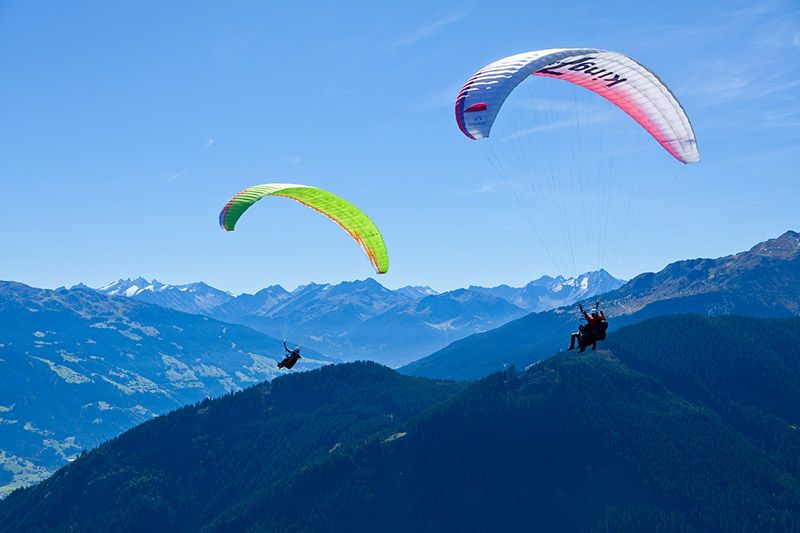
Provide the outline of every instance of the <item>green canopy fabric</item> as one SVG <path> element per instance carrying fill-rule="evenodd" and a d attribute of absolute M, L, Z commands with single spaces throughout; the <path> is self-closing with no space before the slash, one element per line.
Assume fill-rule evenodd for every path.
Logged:
<path fill-rule="evenodd" d="M 366 214 L 353 204 L 325 190 L 310 186 L 295 184 L 269 183 L 250 187 L 239 192 L 227 203 L 220 213 L 219 218 L 220 226 L 226 231 L 233 231 L 238 220 L 254 203 L 268 196 L 279 196 L 289 198 L 321 213 L 335 222 L 346 231 L 359 245 L 366 254 L 379 275 L 388 272 L 388 254 L 382 236 L 374 223 Z"/>

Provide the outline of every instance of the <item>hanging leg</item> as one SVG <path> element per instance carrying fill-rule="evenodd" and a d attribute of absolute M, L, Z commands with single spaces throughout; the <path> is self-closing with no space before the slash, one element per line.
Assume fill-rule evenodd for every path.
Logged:
<path fill-rule="evenodd" d="M 571 334 L 571 336 L 570 345 L 568 349 L 569 350 L 573 350 L 575 347 L 575 343 L 577 339 L 579 339 L 580 334 L 578 333 L 575 333 Z"/>

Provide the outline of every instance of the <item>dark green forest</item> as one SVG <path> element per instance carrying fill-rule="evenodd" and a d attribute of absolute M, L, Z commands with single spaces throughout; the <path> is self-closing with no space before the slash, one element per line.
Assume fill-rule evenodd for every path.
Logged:
<path fill-rule="evenodd" d="M 284 377 L 235 394 L 189 406 L 139 426 L 76 460 L 36 487 L 17 491 L 0 504 L 0 529 L 10 531 L 174 530 L 179 531 L 490 531 L 788 531 L 800 529 L 800 360 L 799 319 L 708 318 L 682 314 L 650 320 L 615 331 L 601 351 L 557 355 L 525 369 L 509 369 L 469 384 L 407 377 L 373 363 L 352 363 Z"/>

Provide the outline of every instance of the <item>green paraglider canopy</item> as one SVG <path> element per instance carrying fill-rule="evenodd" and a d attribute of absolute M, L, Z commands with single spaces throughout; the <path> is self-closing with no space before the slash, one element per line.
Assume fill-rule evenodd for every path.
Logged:
<path fill-rule="evenodd" d="M 250 187 L 239 192 L 227 203 L 220 213 L 219 218 L 220 226 L 226 231 L 233 231 L 238 220 L 254 203 L 268 196 L 280 196 L 292 199 L 328 217 L 344 229 L 360 245 L 379 275 L 388 272 L 388 254 L 382 236 L 374 223 L 366 214 L 353 204 L 325 190 L 310 186 L 295 184 L 269 183 Z"/>

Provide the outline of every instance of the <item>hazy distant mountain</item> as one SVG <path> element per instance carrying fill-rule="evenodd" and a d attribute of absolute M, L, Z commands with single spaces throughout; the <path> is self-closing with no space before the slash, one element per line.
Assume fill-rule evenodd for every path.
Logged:
<path fill-rule="evenodd" d="M 281 302 L 289 298 L 290 293 L 279 285 L 272 285 L 261 290 L 254 294 L 242 294 L 208 311 L 212 315 L 217 318 L 224 321 L 235 322 L 238 318 L 251 315 L 260 315 L 267 312 Z"/>
<path fill-rule="evenodd" d="M 572 278 L 544 276 L 519 288 L 502 285 L 490 288 L 475 286 L 471 286 L 470 290 L 484 292 L 504 299 L 530 312 L 537 312 L 567 305 L 599 295 L 616 289 L 625 284 L 624 280 L 617 279 L 603 269 L 593 272 L 588 272 Z"/>
<path fill-rule="evenodd" d="M 683 315 L 644 322 L 617 332 L 603 352 L 555 356 L 518 374 L 510 369 L 469 385 L 405 377 L 372 363 L 328 366 L 318 371 L 286 376 L 230 396 L 189 406 L 144 424 L 84 456 L 38 486 L 14 493 L 0 504 L 0 528 L 16 531 L 144 531 L 157 519 L 161 530 L 189 531 L 792 531 L 800 519 L 800 343 L 796 334 L 800 319 L 707 318 Z"/>
<path fill-rule="evenodd" d="M 203 314 L 231 300 L 233 296 L 228 293 L 212 287 L 202 282 L 193 283 L 182 285 L 170 285 L 161 283 L 156 280 L 149 281 L 143 278 L 135 279 L 122 279 L 96 290 L 110 296 L 127 296 L 138 300 L 189 313 Z"/>
<path fill-rule="evenodd" d="M 402 303 L 359 324 L 340 339 L 341 350 L 346 351 L 348 359 L 372 359 L 393 367 L 408 363 L 458 339 L 471 334 L 491 329 L 525 314 L 524 310 L 501 298 L 471 290 L 459 290 L 426 296 L 420 300 Z"/>
<path fill-rule="evenodd" d="M 439 294 L 419 295 L 432 292 L 426 288 L 392 291 L 371 279 L 360 281 L 346 282 L 336 285 L 310 285 L 299 288 L 266 312 L 230 318 L 235 321 L 275 336 L 283 336 L 291 333 L 304 344 L 344 360 L 368 359 L 392 366 L 397 366 L 412 361 L 465 336 L 495 327 L 524 314 L 524 310 L 502 299 L 491 295 L 464 289 Z"/>
<path fill-rule="evenodd" d="M 324 284 L 311 284 L 300 287 L 270 309 L 241 318 L 241 322 L 263 331 L 294 331 L 301 336 L 318 338 L 321 343 L 328 336 L 340 336 L 350 328 L 387 310 L 397 304 L 409 300 L 406 296 L 399 294 L 384 287 L 372 278 L 345 282 L 336 285 Z"/>
<path fill-rule="evenodd" d="M 405 286 L 398 289 L 395 291 L 406 296 L 412 299 L 420 299 L 429 296 L 434 295 L 439 293 L 431 288 L 427 286 L 412 286 L 408 285 L 410 286 Z"/>
<path fill-rule="evenodd" d="M 246 327 L 219 322 L 208 317 L 181 312 L 129 298 L 108 296 L 92 289 L 43 290 L 12 282 L 0 282 L 0 494 L 15 484 L 22 484 L 48 474 L 51 469 L 73 459 L 81 450 L 92 447 L 149 418 L 202 398 L 224 394 L 281 374 L 275 363 L 283 354 L 282 342 Z M 315 368 L 326 360 L 307 349 L 298 368 Z M 134 283 L 120 290 L 133 292 Z"/>
<path fill-rule="evenodd" d="M 658 273 L 641 274 L 620 288 L 603 296 L 604 306 L 609 317 L 609 330 L 656 316 L 685 313 L 709 315 L 737 314 L 758 317 L 786 317 L 800 314 L 800 234 L 790 231 L 778 237 L 756 245 L 748 251 L 716 259 L 694 259 L 672 263 Z M 455 379 L 477 379 L 511 364 L 523 367 L 536 361 L 540 355 L 567 348 L 570 332 L 576 330 L 579 316 L 574 307 L 569 306 L 546 312 L 530 314 L 494 330 L 463 339 L 431 355 L 406 366 L 403 371 L 417 375 Z"/>
<path fill-rule="evenodd" d="M 179 286 L 172 286 L 141 279 L 121 280 L 99 290 L 107 294 L 124 295 L 179 310 L 204 314 L 226 322 L 242 324 L 279 338 L 290 338 L 332 356 L 348 360 L 369 359 L 393 366 L 400 365 L 429 354 L 465 336 L 496 327 L 533 309 L 548 309 L 618 287 L 622 282 L 602 270 L 572 278 L 544 277 L 519 288 L 504 286 L 490 288 L 476 287 L 439 294 L 427 286 L 408 286 L 392 291 L 373 279 L 344 282 L 335 285 L 311 283 L 289 292 L 276 284 L 253 294 L 244 294 L 235 297 L 201 283 Z M 211 307 L 212 295 L 223 303 Z"/>

